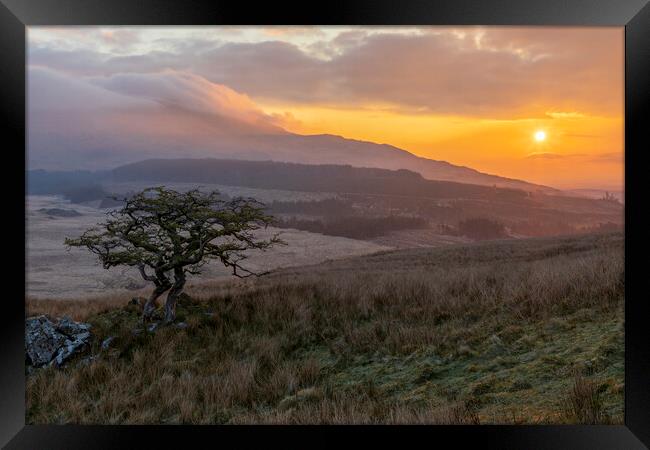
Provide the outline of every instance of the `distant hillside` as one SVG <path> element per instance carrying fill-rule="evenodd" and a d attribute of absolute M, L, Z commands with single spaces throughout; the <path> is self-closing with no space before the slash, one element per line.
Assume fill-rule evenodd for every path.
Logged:
<path fill-rule="evenodd" d="M 571 190 L 564 191 L 567 195 L 597 199 L 602 199 L 608 195 L 612 196 L 623 204 L 625 201 L 625 192 L 618 190 L 592 189 L 575 189 Z"/>
<path fill-rule="evenodd" d="M 311 165 L 262 161 L 249 161 L 214 159 L 153 159 L 118 167 L 112 171 L 113 181 L 166 182 L 180 182 L 209 183 L 267 189 L 294 190 L 312 192 L 328 192 L 407 196 L 412 197 L 443 198 L 493 198 L 496 192 L 499 196 L 512 200 L 525 198 L 527 193 L 520 190 L 490 187 L 446 181 L 427 180 L 418 173 L 407 170 L 392 170 L 372 168 L 362 168 L 340 165 Z"/>
<path fill-rule="evenodd" d="M 307 164 L 335 164 L 388 169 L 407 169 L 419 173 L 427 179 L 513 188 L 559 194 L 560 190 L 519 180 L 483 173 L 471 168 L 455 165 L 448 162 L 419 157 L 403 149 L 391 145 L 351 139 L 329 134 L 317 135 L 299 135 L 287 133 L 286 134 L 239 136 L 234 138 L 221 135 L 214 143 L 215 148 L 208 156 L 219 158 L 250 160 L 268 160 L 282 162 L 291 162 Z"/>
<path fill-rule="evenodd" d="M 68 171 L 27 170 L 26 173 L 26 189 L 29 195 L 59 194 L 80 189 L 86 189 L 90 186 L 95 185 L 110 176 L 110 172 L 106 171 L 84 171 L 82 170 Z"/>
<path fill-rule="evenodd" d="M 548 194 L 541 192 L 454 182 L 429 180 L 414 171 L 354 167 L 347 165 L 312 165 L 266 161 L 250 161 L 205 158 L 201 159 L 151 159 L 118 167 L 111 171 L 95 172 L 63 172 L 27 171 L 28 194 L 62 195 L 74 203 L 101 200 L 101 208 L 115 206 L 107 200 L 113 195 L 126 193 L 118 186 L 129 185 L 136 190 L 155 185 L 194 185 L 212 189 L 217 186 L 250 189 L 259 193 L 273 191 L 336 195 L 345 206 L 336 205 L 334 211 L 322 210 L 323 205 L 302 202 L 283 205 L 277 202 L 268 205 L 281 213 L 283 206 L 304 217 L 294 220 L 290 214 L 283 217 L 285 227 L 309 230 L 341 228 L 358 221 L 361 216 L 374 220 L 398 214 L 423 219 L 433 226 L 440 226 L 442 234 L 459 233 L 449 228 L 460 226 L 461 221 L 480 218 L 496 221 L 510 231 L 503 231 L 513 237 L 557 235 L 618 229 L 622 226 L 624 205 L 616 201 Z"/>
<path fill-rule="evenodd" d="M 324 210 L 317 213 L 309 213 L 310 204 L 295 204 L 294 213 L 304 214 L 302 219 L 285 218 L 282 226 L 351 237 L 368 236 L 370 222 L 362 225 L 358 216 L 369 218 L 382 218 L 382 230 L 387 231 L 388 216 L 399 214 L 423 219 L 431 224 L 460 226 L 462 221 L 480 218 L 496 221 L 498 227 L 504 227 L 501 234 L 515 236 L 545 236 L 620 229 L 623 222 L 623 205 L 618 202 L 560 195 L 549 195 L 543 192 L 443 181 L 428 180 L 418 173 L 404 169 L 394 170 L 333 165 L 311 165 L 288 163 L 210 159 L 154 159 L 118 167 L 112 171 L 112 182 L 137 183 L 143 187 L 148 185 L 181 183 L 236 186 L 265 190 L 336 193 L 353 212 L 346 215 L 343 207 L 333 214 Z M 459 229 L 454 231 L 444 227 L 443 234 L 462 233 Z M 346 229 L 354 230 L 351 235 Z"/>

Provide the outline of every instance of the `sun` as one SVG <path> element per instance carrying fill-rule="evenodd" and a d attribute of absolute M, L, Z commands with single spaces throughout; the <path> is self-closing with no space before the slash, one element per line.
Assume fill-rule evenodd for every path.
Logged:
<path fill-rule="evenodd" d="M 540 142 L 544 142 L 542 141 L 546 140 L 546 132 L 542 130 L 539 130 L 534 133 L 534 137 L 535 141 Z"/>

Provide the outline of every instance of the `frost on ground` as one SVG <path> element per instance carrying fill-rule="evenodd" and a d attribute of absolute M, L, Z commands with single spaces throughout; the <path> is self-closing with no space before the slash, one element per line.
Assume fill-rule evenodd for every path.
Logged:
<path fill-rule="evenodd" d="M 105 220 L 108 209 L 102 210 L 92 206 L 73 204 L 58 196 L 29 196 L 26 200 L 27 254 L 26 265 L 27 287 L 27 297 L 44 298 L 85 298 L 103 294 L 108 290 L 136 290 L 146 286 L 137 271 L 131 268 L 116 268 L 105 270 L 93 255 L 81 249 L 67 249 L 63 243 L 65 238 L 77 236 L 90 227 Z M 269 235 L 279 232 L 281 237 L 288 245 L 274 248 L 266 252 L 250 253 L 249 266 L 258 272 L 277 268 L 318 263 L 330 259 L 361 255 L 389 249 L 389 247 L 374 243 L 293 230 L 269 229 L 260 232 Z M 203 281 L 230 276 L 228 270 L 215 263 L 209 263 L 198 281 Z M 61 217 L 49 215 L 44 211 L 56 208 L 77 211 L 81 215 L 73 217 Z"/>

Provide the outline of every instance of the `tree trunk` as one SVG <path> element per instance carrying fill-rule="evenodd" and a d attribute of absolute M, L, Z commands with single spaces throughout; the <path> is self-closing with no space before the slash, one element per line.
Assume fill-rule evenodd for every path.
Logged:
<path fill-rule="evenodd" d="M 171 283 L 167 277 L 162 271 L 158 270 L 155 271 L 155 275 L 147 275 L 144 264 L 140 264 L 138 267 L 141 274 L 144 280 L 153 282 L 155 286 L 154 290 L 143 307 L 142 323 L 149 319 L 150 319 L 157 305 L 157 299 L 166 291 L 171 288 Z"/>
<path fill-rule="evenodd" d="M 184 271 L 181 267 L 180 269 L 174 269 L 174 274 L 175 280 L 168 294 L 166 303 L 165 308 L 165 323 L 170 323 L 174 321 L 175 317 L 175 313 L 176 303 L 179 296 L 182 292 L 186 281 Z"/>
<path fill-rule="evenodd" d="M 171 288 L 171 284 L 161 284 L 156 286 L 148 299 L 145 304 L 143 308 L 143 312 L 142 321 L 150 320 L 153 313 L 157 307 L 157 299 L 166 291 Z"/>

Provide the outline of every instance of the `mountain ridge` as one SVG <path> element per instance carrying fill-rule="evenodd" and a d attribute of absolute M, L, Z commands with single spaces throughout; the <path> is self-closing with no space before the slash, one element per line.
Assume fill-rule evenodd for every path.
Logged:
<path fill-rule="evenodd" d="M 561 193 L 558 189 L 529 182 L 481 172 L 473 168 L 456 165 L 446 161 L 425 158 L 393 145 L 349 138 L 332 134 L 303 135 L 287 132 L 275 133 L 249 126 L 243 133 L 238 132 L 238 120 L 176 110 L 173 120 L 159 112 L 148 115 L 137 109 L 115 117 L 108 116 L 100 120 L 80 116 L 71 123 L 60 115 L 45 115 L 34 110 L 30 117 L 28 166 L 35 169 L 56 170 L 72 170 L 76 169 L 99 170 L 153 158 L 212 158 L 300 163 L 305 164 L 339 164 L 363 168 L 406 169 L 418 172 L 427 179 L 512 188 L 556 194 Z M 141 117 L 146 115 L 149 125 L 158 117 L 170 125 L 164 129 L 165 139 L 154 138 L 152 127 L 139 126 L 128 132 L 116 136 L 110 123 L 116 120 L 138 123 Z M 92 137 L 84 130 L 93 130 Z"/>
<path fill-rule="evenodd" d="M 405 153 L 416 159 L 425 161 L 448 167 L 452 170 L 465 171 L 472 173 L 481 178 L 498 180 L 509 183 L 515 183 L 523 187 L 528 186 L 536 187 L 545 190 L 558 193 L 563 191 L 553 187 L 531 182 L 516 178 L 507 177 L 500 175 L 483 172 L 468 166 L 456 164 L 443 160 L 438 160 L 417 155 L 408 150 L 396 146 L 388 143 L 378 143 L 359 139 L 349 138 L 339 135 L 324 133 L 326 134 L 304 135 L 298 135 L 301 136 L 330 137 L 365 144 L 370 144 L 388 148 L 393 151 L 397 151 Z M 436 179 L 446 181 L 458 181 L 454 179 L 447 180 L 440 178 L 428 178 L 422 174 L 424 178 L 434 180 Z M 488 184 L 486 183 L 466 183 L 469 184 Z M 504 185 L 503 187 L 513 187 Z"/>

